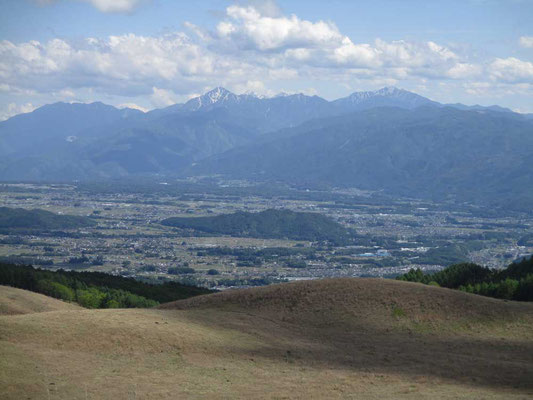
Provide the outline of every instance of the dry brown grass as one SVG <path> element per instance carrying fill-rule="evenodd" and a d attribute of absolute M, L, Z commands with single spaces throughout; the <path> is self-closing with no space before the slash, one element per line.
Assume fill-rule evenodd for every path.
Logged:
<path fill-rule="evenodd" d="M 5 398 L 81 399 L 232 398 L 328 398 L 383 399 L 530 398 L 533 394 L 533 304 L 500 301 L 433 287 L 394 281 L 362 279 L 337 279 L 295 283 L 209 295 L 165 305 L 156 310 L 94 310 L 62 311 L 0 317 L 0 384 Z"/>
<path fill-rule="evenodd" d="M 0 315 L 12 315 L 40 312 L 82 309 L 82 308 L 74 304 L 67 303 L 50 297 L 20 289 L 0 285 Z"/>

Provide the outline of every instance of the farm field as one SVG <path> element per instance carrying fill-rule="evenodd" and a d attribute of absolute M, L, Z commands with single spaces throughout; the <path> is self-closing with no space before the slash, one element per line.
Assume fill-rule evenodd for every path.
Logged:
<path fill-rule="evenodd" d="M 359 191 L 330 193 L 280 189 L 278 193 L 262 193 L 260 188 L 216 185 L 206 188 L 177 183 L 139 188 L 134 185 L 114 188 L 96 185 L 28 184 L 3 184 L 0 189 L 0 203 L 10 208 L 41 209 L 58 214 L 89 217 L 95 225 L 73 229 L 40 231 L 2 229 L 0 236 L 0 259 L 9 262 L 30 263 L 42 268 L 91 270 L 155 281 L 173 280 L 213 288 L 252 286 L 291 280 L 339 277 L 371 276 L 392 277 L 414 268 L 433 272 L 455 262 L 470 261 L 498 269 L 517 258 L 533 251 L 533 221 L 529 215 L 517 213 L 500 214 L 479 208 L 381 197 Z M 238 211 L 258 212 L 273 208 L 318 213 L 356 232 L 356 239 L 348 245 L 321 243 L 283 238 L 273 239 L 216 235 L 164 226 L 159 222 L 170 217 L 201 217 L 232 213 Z"/>

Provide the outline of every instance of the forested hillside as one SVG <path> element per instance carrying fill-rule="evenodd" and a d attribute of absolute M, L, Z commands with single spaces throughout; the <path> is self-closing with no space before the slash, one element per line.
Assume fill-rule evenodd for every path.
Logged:
<path fill-rule="evenodd" d="M 40 293 L 69 302 L 75 302 L 86 308 L 137 308 L 152 307 L 160 303 L 182 299 L 211 292 L 209 290 L 170 282 L 158 285 L 145 283 L 128 278 L 95 272 L 80 272 L 60 270 L 56 271 L 49 271 L 26 266 L 0 263 L 0 285 L 7 285 Z"/>
<path fill-rule="evenodd" d="M 60 215 L 44 210 L 37 209 L 29 210 L 17 208 L 0 207 L 0 230 L 5 230 L 22 228 L 40 230 L 71 229 L 96 225 L 95 221 L 87 217 L 68 215 Z"/>
<path fill-rule="evenodd" d="M 436 285 L 453 289 L 458 289 L 467 292 L 492 297 L 512 300 L 525 301 L 533 301 L 533 258 L 529 258 L 516 263 L 512 263 L 506 268 L 502 270 L 495 270 L 475 264 L 469 263 L 456 264 L 436 273 L 430 274 L 425 274 L 419 269 L 412 269 L 406 274 L 399 276 L 398 280 L 417 282 Z"/>
<path fill-rule="evenodd" d="M 282 210 L 270 209 L 259 213 L 239 212 L 209 217 L 184 218 L 180 217 L 169 218 L 162 221 L 163 225 L 184 229 L 190 229 L 211 234 L 221 234 L 242 237 L 273 238 L 314 241 L 327 241 L 338 244 L 347 243 L 352 239 L 352 232 L 336 222 L 321 214 L 313 213 L 294 212 L 289 210 Z"/>

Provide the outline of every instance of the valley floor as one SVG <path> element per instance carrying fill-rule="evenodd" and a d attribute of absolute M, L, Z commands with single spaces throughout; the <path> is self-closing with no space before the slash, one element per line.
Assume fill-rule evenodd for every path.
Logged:
<path fill-rule="evenodd" d="M 491 399 L 524 399 L 533 397 L 533 304 L 507 302 L 424 285 L 376 279 L 333 279 L 224 292 L 164 305 L 160 309 L 94 310 L 69 309 L 0 316 L 0 397 L 7 399 L 90 399 L 271 398 L 436 399 L 478 398 Z M 6 298 L 12 289 L 0 286 L 0 299 Z"/>

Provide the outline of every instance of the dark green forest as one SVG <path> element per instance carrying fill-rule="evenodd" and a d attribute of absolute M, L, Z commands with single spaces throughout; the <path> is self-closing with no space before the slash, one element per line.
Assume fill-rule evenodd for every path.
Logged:
<path fill-rule="evenodd" d="M 68 215 L 60 215 L 44 210 L 37 209 L 29 210 L 17 208 L 0 207 L 0 230 L 20 229 L 24 228 L 28 229 L 43 230 L 66 229 L 72 229 L 96 225 L 95 221 L 87 217 Z"/>
<path fill-rule="evenodd" d="M 398 280 L 417 282 L 449 288 L 490 297 L 510 300 L 527 301 L 533 301 L 533 258 L 529 258 L 511 264 L 504 269 L 500 270 L 492 269 L 471 263 L 464 263 L 452 265 L 441 271 L 431 274 L 425 274 L 419 269 L 412 269 L 407 273 L 398 277 Z"/>
<path fill-rule="evenodd" d="M 36 292 L 66 301 L 77 303 L 86 308 L 137 308 L 152 307 L 160 303 L 169 302 L 211 292 L 206 289 L 184 285 L 173 282 L 168 282 L 161 284 L 150 284 L 132 279 L 96 272 L 82 272 L 59 270 L 53 271 L 38 269 L 28 266 L 0 263 L 0 285 L 6 285 Z"/>
<path fill-rule="evenodd" d="M 286 210 L 269 209 L 259 213 L 239 212 L 209 217 L 176 217 L 163 220 L 160 224 L 182 229 L 190 229 L 211 234 L 220 234 L 241 237 L 272 238 L 330 242 L 337 245 L 349 244 L 353 239 L 354 233 L 336 222 L 323 215 L 315 213 L 297 212 Z"/>

